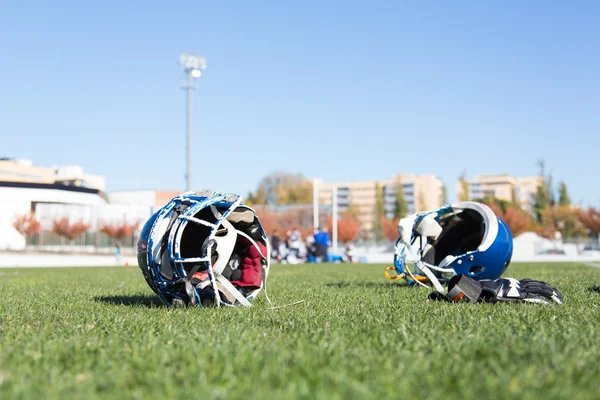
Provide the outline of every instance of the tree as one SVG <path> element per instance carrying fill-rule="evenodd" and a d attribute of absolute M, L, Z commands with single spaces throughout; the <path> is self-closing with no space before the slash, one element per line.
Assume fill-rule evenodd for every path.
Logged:
<path fill-rule="evenodd" d="M 89 229 L 90 225 L 86 224 L 82 221 L 75 222 L 71 222 L 68 217 L 63 217 L 53 221 L 53 226 L 52 231 L 56 234 L 63 237 L 67 238 L 73 244 L 74 239 L 81 235 L 81 234 Z"/>
<path fill-rule="evenodd" d="M 590 207 L 586 210 L 579 209 L 575 210 L 575 212 L 579 220 L 583 225 L 586 229 L 588 234 L 594 237 L 598 237 L 600 233 L 600 210 L 595 209 Z"/>
<path fill-rule="evenodd" d="M 533 197 L 532 208 L 536 219 L 540 224 L 542 220 L 542 214 L 545 209 L 549 206 L 549 198 L 545 189 L 545 185 L 541 183 L 541 185 L 537 187 L 536 193 L 531 197 Z"/>
<path fill-rule="evenodd" d="M 277 214 L 272 211 L 269 207 L 262 207 L 256 210 L 258 218 L 267 236 L 270 238 L 275 230 L 280 230 Z M 281 232 L 279 235 L 281 236 Z"/>
<path fill-rule="evenodd" d="M 247 204 L 289 205 L 290 204 L 311 204 L 313 200 L 313 190 L 312 181 L 307 179 L 301 174 L 294 174 L 283 172 L 275 172 L 262 178 L 255 192 L 247 194 Z"/>
<path fill-rule="evenodd" d="M 458 201 L 462 202 L 467 201 L 469 200 L 469 196 L 468 183 L 466 179 L 466 173 L 464 170 L 458 180 Z"/>
<path fill-rule="evenodd" d="M 285 235 L 287 231 L 297 228 L 303 237 L 312 234 L 314 230 L 313 226 L 312 209 L 304 207 L 291 207 L 284 211 L 277 211 L 268 206 L 257 206 L 255 209 L 260 222 L 266 234 L 270 237 L 275 229 L 280 230 L 280 235 L 285 241 Z"/>
<path fill-rule="evenodd" d="M 375 197 L 374 216 L 372 232 L 375 239 L 380 241 L 383 237 L 383 229 L 381 225 L 381 220 L 385 217 L 385 213 L 383 197 L 383 192 L 378 181 L 375 185 Z"/>
<path fill-rule="evenodd" d="M 536 193 L 532 197 L 532 208 L 536 219 L 540 224 L 542 221 L 542 212 L 548 207 L 552 205 L 550 192 L 550 188 L 551 182 L 545 176 L 545 164 L 543 160 L 539 160 L 540 171 L 539 175 L 541 179 L 541 184 L 537 188 Z"/>
<path fill-rule="evenodd" d="M 130 223 L 124 220 L 120 223 L 116 224 L 106 224 L 104 222 L 101 226 L 100 231 L 110 237 L 113 241 L 116 247 L 120 249 L 121 248 L 122 240 L 127 237 L 133 235 L 140 225 L 141 221 L 137 221 L 134 223 Z"/>
<path fill-rule="evenodd" d="M 441 196 L 440 201 L 442 205 L 444 205 L 449 203 L 448 200 L 447 189 L 445 184 L 443 184 L 442 187 L 441 192 Z"/>
<path fill-rule="evenodd" d="M 553 184 L 553 179 L 552 174 L 548 174 L 546 187 L 546 191 L 548 195 L 549 205 L 553 208 L 556 204 L 556 200 L 554 195 Z"/>
<path fill-rule="evenodd" d="M 398 228 L 398 224 L 399 218 L 397 218 L 392 220 L 388 219 L 382 219 L 380 222 L 382 226 L 383 230 L 383 234 L 386 239 L 391 241 L 395 241 L 399 237 Z"/>
<path fill-rule="evenodd" d="M 511 200 L 512 204 L 518 205 L 517 204 L 519 203 L 517 198 L 516 189 L 514 186 L 511 190 Z"/>
<path fill-rule="evenodd" d="M 562 180 L 559 185 L 559 194 L 558 205 L 561 206 L 569 206 L 571 205 L 571 201 L 567 191 L 566 183 Z"/>
<path fill-rule="evenodd" d="M 268 204 L 267 199 L 268 195 L 267 190 L 264 186 L 259 186 L 254 193 L 250 192 L 248 194 L 246 199 L 246 203 L 249 205 L 261 205 Z"/>
<path fill-rule="evenodd" d="M 19 216 L 14 220 L 13 225 L 16 230 L 27 239 L 28 238 L 41 232 L 41 224 L 36 218 L 33 212 L 25 214 Z"/>
<path fill-rule="evenodd" d="M 564 206 L 562 207 L 548 207 L 542 212 L 541 233 L 547 235 L 552 232 L 560 232 L 563 238 L 570 238 L 585 235 L 586 231 L 584 224 L 581 223 L 575 211 L 568 206 Z"/>
<path fill-rule="evenodd" d="M 400 183 L 396 185 L 395 201 L 394 208 L 394 218 L 401 218 L 405 216 L 407 212 L 407 204 L 404 197 L 403 185 Z"/>
<path fill-rule="evenodd" d="M 521 209 L 519 205 L 491 197 L 486 197 L 480 201 L 489 206 L 492 210 L 508 227 L 514 237 L 515 237 L 529 230 L 531 223 L 531 217 L 528 213 Z"/>
<path fill-rule="evenodd" d="M 522 233 L 527 232 L 531 226 L 532 220 L 531 216 L 517 205 L 513 205 L 508 208 L 501 218 L 507 225 L 512 233 L 513 237 L 516 237 Z"/>
<path fill-rule="evenodd" d="M 361 229 L 360 222 L 351 212 L 346 211 L 339 214 L 338 221 L 338 240 L 344 243 L 352 242 L 357 238 L 359 234 Z M 332 221 L 333 223 L 331 216 L 328 219 L 328 225 L 331 233 L 333 229 Z"/>
<path fill-rule="evenodd" d="M 496 212 L 496 209 L 500 214 L 504 214 L 507 210 L 509 208 L 515 204 L 505 200 L 497 198 L 493 196 L 486 196 L 480 199 L 476 199 L 475 201 L 483 203 L 487 205 Z"/>

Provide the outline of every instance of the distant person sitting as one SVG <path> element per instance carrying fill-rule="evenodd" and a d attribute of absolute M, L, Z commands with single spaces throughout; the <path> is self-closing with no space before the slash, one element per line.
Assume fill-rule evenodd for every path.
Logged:
<path fill-rule="evenodd" d="M 296 243 L 302 240 L 302 237 L 300 232 L 297 227 L 293 227 L 292 231 L 290 233 L 290 240 L 292 243 Z"/>
<path fill-rule="evenodd" d="M 281 252 L 280 247 L 282 243 L 281 242 L 281 238 L 279 237 L 279 233 L 277 229 L 274 229 L 271 238 L 271 257 L 275 259 L 276 261 L 280 261 L 281 257 Z"/>
<path fill-rule="evenodd" d="M 294 249 L 296 250 L 300 248 L 302 243 L 302 237 L 297 227 L 294 227 L 291 231 L 289 237 L 289 247 L 290 249 Z"/>
<path fill-rule="evenodd" d="M 307 262 L 315 262 L 316 252 L 314 235 L 308 235 L 305 240 Z"/>
<path fill-rule="evenodd" d="M 355 255 L 354 249 L 354 245 L 350 242 L 348 242 L 345 247 L 345 252 L 343 260 L 344 262 L 351 263 L 355 262 L 355 258 L 354 253 Z"/>
<path fill-rule="evenodd" d="M 122 265 L 121 250 L 119 245 L 115 245 L 114 252 L 115 257 L 116 265 Z"/>
<path fill-rule="evenodd" d="M 314 236 L 316 252 L 316 262 L 323 262 L 328 260 L 327 254 L 328 252 L 328 248 L 331 242 L 329 234 L 327 228 L 323 227 L 316 232 Z"/>
<path fill-rule="evenodd" d="M 288 231 L 288 252 L 286 258 L 287 262 L 291 264 L 297 264 L 303 261 L 305 256 L 305 248 L 304 244 L 301 239 L 302 239 L 301 235 L 297 227 L 293 227 L 291 231 Z"/>

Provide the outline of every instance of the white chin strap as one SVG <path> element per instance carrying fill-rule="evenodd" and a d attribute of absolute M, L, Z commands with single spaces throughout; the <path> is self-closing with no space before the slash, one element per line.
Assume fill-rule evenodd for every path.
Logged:
<path fill-rule="evenodd" d="M 427 215 L 421 220 L 415 230 L 420 233 L 421 236 L 420 241 L 423 237 L 428 238 L 437 239 L 443 230 L 440 224 L 435 219 L 438 213 L 432 213 Z M 427 265 L 421 260 L 421 256 L 413 247 L 409 245 L 409 249 L 415 263 L 419 268 L 428 278 L 439 292 L 444 293 L 445 291 L 440 282 Z"/>
<path fill-rule="evenodd" d="M 252 305 L 230 281 L 221 275 L 234 249 L 238 233 L 231 223 L 227 219 L 223 219 L 221 225 L 225 228 L 226 232 L 224 236 L 214 236 L 213 241 L 215 239 L 218 258 L 213 266 L 212 262 L 209 258 L 208 264 L 210 273 L 211 283 L 214 289 L 215 295 L 215 301 L 218 308 L 222 303 L 219 292 L 223 291 L 228 299 L 233 302 L 232 298 L 236 300 L 242 305 L 246 307 L 251 307 Z M 215 218 L 219 219 L 223 217 L 214 205 L 210 205 L 211 210 Z M 209 245 L 207 254 L 211 254 L 213 244 Z"/>
<path fill-rule="evenodd" d="M 263 258 L 267 259 L 267 266 L 270 260 L 266 257 L 270 257 L 269 252 L 267 247 L 267 256 L 262 252 L 255 240 L 245 233 L 237 230 L 233 226 L 227 219 L 223 219 L 221 224 L 226 230 L 225 236 L 216 236 L 212 239 L 215 239 L 218 258 L 213 266 L 212 261 L 208 261 L 212 285 L 215 290 L 215 300 L 218 307 L 222 304 L 229 305 L 221 302 L 219 291 L 223 292 L 229 301 L 233 303 L 235 298 L 242 306 L 251 307 L 252 305 L 230 281 L 221 275 L 235 247 L 236 239 L 239 234 L 249 240 Z M 262 267 L 262 285 L 265 291 L 265 295 L 269 303 L 271 302 L 266 292 L 266 281 L 268 268 Z M 222 216 L 213 204 L 210 207 L 215 218 L 220 219 Z M 209 247 L 208 254 L 212 253 L 212 243 Z"/>
<path fill-rule="evenodd" d="M 431 213 L 422 218 L 415 228 L 414 223 L 419 214 L 417 214 L 401 219 L 399 223 L 399 232 L 401 236 L 401 241 L 408 250 L 415 264 L 425 275 L 432 283 L 435 289 L 443 293 L 445 292 L 444 288 L 428 266 L 421 260 L 421 256 L 417 249 L 410 244 L 413 227 L 421 235 L 419 241 L 424 237 L 429 237 L 436 239 L 441 233 L 443 229 L 435 219 L 436 213 Z M 405 268 L 414 281 L 425 287 L 429 287 L 415 278 L 410 269 Z"/>
<path fill-rule="evenodd" d="M 432 283 L 436 290 L 444 294 L 446 291 L 438 279 L 431 271 L 429 267 L 422 261 L 419 253 L 415 250 L 413 246 L 408 243 L 403 243 L 409 251 L 412 257 L 415 264 L 425 275 Z M 429 287 L 428 286 L 416 279 L 407 267 L 406 270 L 413 279 L 412 280 L 425 287 Z"/>

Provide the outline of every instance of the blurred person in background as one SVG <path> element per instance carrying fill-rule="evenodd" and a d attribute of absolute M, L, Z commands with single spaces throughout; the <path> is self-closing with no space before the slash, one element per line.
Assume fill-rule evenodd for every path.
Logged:
<path fill-rule="evenodd" d="M 304 261 L 306 249 L 302 241 L 302 237 L 297 227 L 293 227 L 291 231 L 288 231 L 288 251 L 286 256 L 286 260 L 291 264 L 296 264 Z"/>
<path fill-rule="evenodd" d="M 347 242 L 345 246 L 345 251 L 343 259 L 344 262 L 351 263 L 355 262 L 354 251 L 354 246 L 351 242 Z"/>
<path fill-rule="evenodd" d="M 292 243 L 297 243 L 302 240 L 302 237 L 300 232 L 297 227 L 293 227 L 291 232 L 290 233 L 290 240 Z"/>
<path fill-rule="evenodd" d="M 290 251 L 294 251 L 297 252 L 302 246 L 302 237 L 297 227 L 293 227 L 290 233 L 289 238 L 289 245 Z"/>
<path fill-rule="evenodd" d="M 330 236 L 328 232 L 328 229 L 324 227 L 320 227 L 318 231 L 316 232 L 314 236 L 316 252 L 315 253 L 316 262 L 326 262 L 328 259 L 327 252 L 328 254 L 328 249 L 331 243 Z"/>
<path fill-rule="evenodd" d="M 121 265 L 123 264 L 121 256 L 121 251 L 120 246 L 116 245 L 115 244 L 114 253 L 116 264 L 117 265 Z"/>
<path fill-rule="evenodd" d="M 315 262 L 316 252 L 314 234 L 312 235 L 308 235 L 305 240 L 306 252 L 306 261 L 309 262 Z"/>
<path fill-rule="evenodd" d="M 271 257 L 275 259 L 276 261 L 280 261 L 281 257 L 281 251 L 280 247 L 282 244 L 282 242 L 279 236 L 279 233 L 277 229 L 274 229 L 271 238 Z"/>

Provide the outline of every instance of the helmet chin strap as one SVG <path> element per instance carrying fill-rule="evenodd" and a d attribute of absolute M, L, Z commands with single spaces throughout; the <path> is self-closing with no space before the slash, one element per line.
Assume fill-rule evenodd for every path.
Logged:
<path fill-rule="evenodd" d="M 230 255 L 234 249 L 235 243 L 235 238 L 239 235 L 243 236 L 248 239 L 262 257 L 266 259 L 260 248 L 252 238 L 243 232 L 236 230 L 228 220 L 223 218 L 223 216 L 214 205 L 210 205 L 211 211 L 217 220 L 222 219 L 221 225 L 225 228 L 226 233 L 225 236 L 216 236 L 211 239 L 215 242 L 209 244 L 207 249 L 209 277 L 215 293 L 215 300 L 217 307 L 228 304 L 221 301 L 221 297 L 219 293 L 219 288 L 230 295 L 242 305 L 246 307 L 251 307 L 252 305 L 233 284 L 220 273 L 222 273 L 228 258 L 224 257 L 225 254 Z M 212 261 L 209 255 L 212 254 L 212 250 L 213 246 L 217 246 L 223 253 L 213 266 Z M 266 282 L 265 277 L 262 282 Z"/>
<path fill-rule="evenodd" d="M 409 243 L 403 242 L 406 247 L 409 251 L 412 257 L 415 264 L 427 277 L 432 283 L 436 290 L 442 293 L 446 292 L 440 282 L 437 278 L 431 271 L 423 262 L 420 256 L 413 246 Z M 412 277 L 414 281 L 423 286 L 429 287 L 416 279 L 407 267 L 408 274 Z"/>

